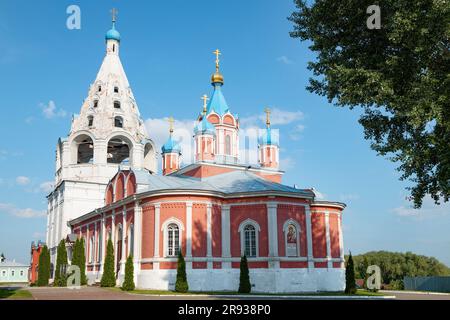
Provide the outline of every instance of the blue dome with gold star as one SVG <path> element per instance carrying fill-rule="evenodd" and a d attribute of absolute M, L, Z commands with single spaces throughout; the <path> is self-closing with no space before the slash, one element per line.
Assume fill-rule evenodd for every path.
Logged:
<path fill-rule="evenodd" d="M 162 153 L 177 153 L 181 152 L 181 149 L 178 143 L 173 139 L 172 135 L 170 135 L 170 136 L 166 143 L 162 146 L 161 151 L 162 149 Z"/>
<path fill-rule="evenodd" d="M 194 127 L 194 133 L 197 134 L 208 134 L 215 135 L 216 131 L 214 126 L 206 119 L 206 116 L 203 116 L 202 120 Z"/>
<path fill-rule="evenodd" d="M 268 127 L 259 139 L 259 144 L 262 145 L 273 145 L 278 146 L 279 144 L 279 140 L 277 135 L 272 134 L 271 129 L 272 128 Z"/>

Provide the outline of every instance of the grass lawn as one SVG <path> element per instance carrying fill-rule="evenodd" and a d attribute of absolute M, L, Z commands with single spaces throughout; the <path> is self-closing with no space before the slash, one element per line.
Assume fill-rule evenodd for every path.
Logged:
<path fill-rule="evenodd" d="M 174 291 L 158 290 L 147 290 L 137 289 L 132 291 L 128 291 L 127 293 L 139 294 L 158 295 L 191 295 L 195 294 L 202 295 L 252 295 L 256 296 L 260 295 L 279 296 L 352 296 L 343 292 L 323 292 L 303 293 L 305 292 L 297 293 L 258 293 L 242 294 L 235 292 L 220 291 L 204 292 L 197 292 L 179 293 Z M 385 294 L 378 292 L 373 292 L 365 290 L 357 290 L 356 296 L 384 296 Z M 119 288 L 107 288 L 115 291 L 123 291 Z"/>
<path fill-rule="evenodd" d="M 0 299 L 31 299 L 32 297 L 31 293 L 27 290 L 25 290 L 18 288 L 0 288 Z"/>

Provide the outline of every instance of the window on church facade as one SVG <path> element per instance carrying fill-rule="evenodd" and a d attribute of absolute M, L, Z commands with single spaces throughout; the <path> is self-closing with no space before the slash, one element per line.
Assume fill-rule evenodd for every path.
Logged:
<path fill-rule="evenodd" d="M 247 225 L 244 229 L 244 254 L 248 257 L 256 257 L 257 253 L 256 242 L 256 230 L 254 226 L 252 225 Z"/>
<path fill-rule="evenodd" d="M 91 127 L 93 126 L 93 122 L 94 118 L 93 116 L 88 116 L 88 126 Z"/>
<path fill-rule="evenodd" d="M 119 89 L 116 85 L 114 88 L 114 93 L 119 93 Z"/>
<path fill-rule="evenodd" d="M 98 107 L 98 100 L 94 100 L 94 102 L 93 107 L 96 108 Z"/>
<path fill-rule="evenodd" d="M 122 128 L 123 128 L 123 119 L 120 117 L 115 117 L 114 122 L 115 127 Z"/>
<path fill-rule="evenodd" d="M 226 135 L 225 140 L 225 154 L 227 155 L 231 155 L 231 139 L 229 135 Z"/>
<path fill-rule="evenodd" d="M 101 86 L 98 86 L 98 91 L 101 92 L 102 88 Z"/>
<path fill-rule="evenodd" d="M 130 148 L 129 144 L 131 145 L 130 143 L 119 137 L 114 137 L 108 142 L 107 153 L 107 163 L 122 164 L 130 164 Z"/>
<path fill-rule="evenodd" d="M 120 109 L 121 107 L 120 101 L 114 101 L 114 108 L 116 109 Z"/>
<path fill-rule="evenodd" d="M 167 256 L 174 257 L 178 255 L 180 248 L 180 238 L 179 227 L 175 224 L 170 224 L 167 228 Z"/>

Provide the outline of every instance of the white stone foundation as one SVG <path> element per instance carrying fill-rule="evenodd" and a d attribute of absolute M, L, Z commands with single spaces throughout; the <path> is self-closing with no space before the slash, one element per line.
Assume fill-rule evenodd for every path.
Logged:
<path fill-rule="evenodd" d="M 252 284 L 252 292 L 279 293 L 302 292 L 333 291 L 343 291 L 345 288 L 345 269 L 312 269 L 314 270 L 288 268 L 290 269 L 250 269 L 250 280 Z M 239 284 L 240 269 L 192 269 L 187 271 L 188 282 L 190 291 L 237 291 Z M 173 290 L 175 285 L 176 277 L 176 270 L 141 270 L 137 276 L 137 280 L 136 287 L 140 289 Z"/>

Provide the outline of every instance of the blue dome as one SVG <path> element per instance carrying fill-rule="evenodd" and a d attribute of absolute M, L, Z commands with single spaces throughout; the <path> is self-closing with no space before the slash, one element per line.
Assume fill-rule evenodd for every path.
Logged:
<path fill-rule="evenodd" d="M 267 128 L 265 132 L 259 139 L 259 144 L 262 145 L 274 145 L 278 146 L 279 142 L 278 139 L 279 141 L 278 137 L 273 135 L 271 131 L 271 127 Z"/>
<path fill-rule="evenodd" d="M 207 120 L 205 116 L 203 116 L 202 121 L 199 122 L 194 128 L 194 133 L 197 134 L 210 134 L 215 135 L 215 133 L 216 131 L 214 126 Z"/>
<path fill-rule="evenodd" d="M 181 149 L 179 145 L 173 140 L 172 136 L 170 136 L 166 143 L 162 146 L 161 151 L 162 149 L 162 153 L 180 153 L 181 151 Z"/>
<path fill-rule="evenodd" d="M 120 42 L 120 33 L 115 29 L 115 25 L 113 24 L 112 28 L 107 32 L 105 36 L 105 40 L 115 40 Z"/>

